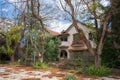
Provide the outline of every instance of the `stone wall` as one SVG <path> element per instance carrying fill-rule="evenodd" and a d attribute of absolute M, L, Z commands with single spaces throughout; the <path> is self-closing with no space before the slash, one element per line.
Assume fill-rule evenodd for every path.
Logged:
<path fill-rule="evenodd" d="M 70 51 L 70 60 L 82 60 L 83 62 L 90 63 L 94 63 L 94 56 L 90 54 L 87 50 L 82 50 L 84 51 Z"/>

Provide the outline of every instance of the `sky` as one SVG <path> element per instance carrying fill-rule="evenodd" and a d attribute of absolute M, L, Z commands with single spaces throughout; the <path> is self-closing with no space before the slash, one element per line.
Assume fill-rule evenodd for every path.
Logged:
<path fill-rule="evenodd" d="M 1 17 L 6 17 L 12 19 L 16 18 L 15 17 L 16 14 L 17 16 L 17 9 L 15 12 L 15 6 L 14 6 L 9 3 L 5 2 L 5 0 L 0 0 L 0 17 L 3 16 Z M 71 23 L 68 21 L 61 18 L 60 19 L 61 15 L 58 16 L 60 16 L 59 19 L 54 19 L 47 22 L 49 22 L 48 25 L 49 23 L 49 28 L 57 32 L 60 32 L 67 29 Z M 55 6 L 51 4 L 54 4 L 52 0 L 43 0 L 42 2 L 46 4 L 50 4 L 48 5 L 53 7 Z M 16 0 L 9 0 L 9 2 L 14 2 L 18 0 Z M 47 12 L 50 10 L 44 10 L 43 14 L 45 12 Z M 56 14 L 60 13 L 56 11 L 56 13 L 54 14 Z M 5 3 L 4 5 L 2 4 Z M 19 8 L 19 5 L 18 6 Z"/>
<path fill-rule="evenodd" d="M 65 16 L 64 12 L 62 12 L 56 11 L 55 14 L 59 14 L 56 16 L 59 18 L 52 20 L 48 21 L 48 23 L 50 27 L 49 28 L 55 31 L 60 32 L 63 30 L 66 30 L 71 24 L 71 22 L 70 21 L 65 19 L 66 14 Z M 16 17 L 15 16 L 17 15 L 18 10 L 17 9 L 16 11 L 14 6 L 10 4 L 5 2 L 5 0 L 0 0 L 0 16 L 4 17 L 5 16 L 8 18 L 12 19 Z M 48 4 L 50 4 L 48 5 L 54 7 L 53 3 L 54 4 L 55 3 L 51 0 L 43 0 L 43 3 Z M 101 3 L 105 6 L 109 5 L 108 4 L 108 1 L 104 0 L 102 0 Z M 14 2 L 18 0 L 9 0 L 10 2 Z M 50 10 L 44 10 L 44 12 L 43 13 L 48 11 Z M 19 3 L 18 6 L 19 8 Z M 67 17 L 69 17 L 68 15 Z M 5 14 L 2 14 L 3 13 Z M 60 14 L 62 15 L 59 15 Z"/>
<path fill-rule="evenodd" d="M 3 0 L 0 0 L 0 17 L 4 17 L 11 18 L 11 20 L 14 16 L 14 12 L 15 14 L 14 8 L 11 4 L 7 3 Z"/>

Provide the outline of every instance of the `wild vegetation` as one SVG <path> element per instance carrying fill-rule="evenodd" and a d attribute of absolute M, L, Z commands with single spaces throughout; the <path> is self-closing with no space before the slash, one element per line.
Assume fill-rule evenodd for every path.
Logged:
<path fill-rule="evenodd" d="M 4 53 L 10 56 L 11 60 L 11 62 L 14 62 L 14 55 L 19 45 L 20 39 L 20 32 L 22 29 L 22 27 L 20 26 L 14 26 L 9 30 L 11 31 L 7 31 L 7 32 L 3 30 L 1 31 L 5 36 L 4 35 L 6 43 L 0 47 L 0 50 Z"/>
<path fill-rule="evenodd" d="M 120 68 L 120 31 L 120 14 L 120 0 L 109 0 L 109 5 L 105 6 L 101 4 L 101 0 L 55 0 L 53 6 L 49 7 L 48 4 L 43 3 L 41 0 L 22 0 L 18 2 L 16 2 L 16 4 L 12 3 L 7 0 L 5 0 L 7 4 L 8 3 L 14 6 L 16 10 L 20 11 L 17 14 L 15 22 L 15 25 L 11 27 L 11 29 L 6 31 L 0 28 L 0 56 L 1 58 L 3 53 L 10 57 L 10 62 L 14 62 L 16 54 L 19 56 L 16 61 L 22 64 L 26 65 L 30 65 L 37 69 L 46 69 L 49 67 L 46 63 L 53 62 L 59 62 L 58 56 L 59 52 L 59 46 L 61 42 L 59 38 L 59 37 L 51 35 L 47 30 L 48 26 L 48 22 L 58 18 L 64 18 L 71 21 L 75 28 L 79 33 L 79 36 L 82 36 L 83 40 L 85 43 L 87 47 L 90 54 L 94 56 L 95 59 L 94 66 L 86 64 L 80 59 L 79 63 L 80 64 L 76 63 L 69 64 L 69 66 L 80 68 L 76 73 L 89 75 L 100 76 L 107 76 L 113 71 L 109 68 Z M 89 40 L 86 37 L 82 29 L 79 28 L 77 22 L 81 22 L 95 29 L 94 36 L 94 40 L 96 43 L 96 47 L 94 50 L 92 47 Z M 66 80 L 76 80 L 75 76 L 73 75 L 67 75 L 65 76 Z M 19 3 L 22 4 L 23 2 L 24 3 L 24 7 L 21 5 L 19 6 L 15 5 Z M 0 65 L 2 62 L 2 60 L 0 60 Z M 57 3 L 57 2 L 59 2 L 59 7 Z M 1 15 L 3 13 L 1 12 L 0 12 Z M 66 65 L 63 67 L 67 67 Z"/>

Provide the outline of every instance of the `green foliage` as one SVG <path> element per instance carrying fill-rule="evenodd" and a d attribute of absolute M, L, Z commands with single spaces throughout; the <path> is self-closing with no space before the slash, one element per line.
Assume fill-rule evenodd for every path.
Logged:
<path fill-rule="evenodd" d="M 56 47 L 54 42 L 55 41 L 51 40 L 47 43 L 46 53 L 47 57 L 48 60 L 53 61 L 54 61 L 55 57 L 56 57 L 55 50 Z"/>
<path fill-rule="evenodd" d="M 15 48 L 18 43 L 19 43 L 20 39 L 20 30 L 23 28 L 20 26 L 15 26 L 11 28 L 10 31 L 7 32 L 3 31 L 2 32 L 5 36 L 6 40 L 6 44 L 4 46 L 0 47 L 0 50 L 4 53 L 8 54 L 9 55 L 13 55 L 16 49 L 17 48 Z"/>
<path fill-rule="evenodd" d="M 9 55 L 13 55 L 14 52 L 12 48 L 8 45 L 7 44 L 7 48 L 3 46 L 1 48 L 0 46 L 0 50 L 4 53 L 8 54 Z"/>
<path fill-rule="evenodd" d="M 39 62 L 35 62 L 37 63 L 33 64 L 33 67 L 36 69 L 48 69 L 48 65 L 45 63 Z"/>
<path fill-rule="evenodd" d="M 119 46 L 120 44 L 120 36 L 119 38 L 120 32 L 119 33 L 120 29 L 119 26 L 120 24 L 118 24 L 115 22 L 120 20 L 120 17 L 119 20 L 112 21 L 114 22 L 111 24 L 115 24 L 111 27 L 113 27 L 112 30 L 112 32 L 110 33 L 108 33 L 108 35 L 104 45 L 103 52 L 101 56 L 102 60 L 102 64 L 108 67 L 116 68 L 120 66 L 120 57 L 119 59 L 120 53 L 120 49 L 118 48 L 119 49 L 115 48 L 115 46 Z"/>
<path fill-rule="evenodd" d="M 77 80 L 75 76 L 76 75 L 68 74 L 66 76 L 65 74 L 65 79 L 68 80 Z"/>
<path fill-rule="evenodd" d="M 11 62 L 8 64 L 13 65 L 20 65 L 20 62 L 18 61 L 14 62 Z"/>
<path fill-rule="evenodd" d="M 75 73 L 80 74 L 84 73 L 84 72 L 83 68 L 81 68 Z"/>
<path fill-rule="evenodd" d="M 111 31 L 112 32 L 108 32 L 107 37 L 105 41 L 105 42 L 103 50 L 103 54 L 101 55 L 102 59 L 102 64 L 108 67 L 116 68 L 120 66 L 120 48 L 115 48 L 118 46 L 120 46 L 120 26 L 119 28 L 120 24 L 120 6 L 119 6 L 118 6 L 116 11 L 114 11 L 114 15 L 112 17 L 111 22 L 110 20 L 111 25 L 110 23 Z M 114 6 L 113 2 L 115 1 L 113 0 L 111 0 L 111 6 Z M 116 0 L 119 1 L 118 5 L 119 5 L 120 5 L 120 1 L 120 0 Z"/>
<path fill-rule="evenodd" d="M 111 69 L 103 66 L 101 66 L 98 68 L 97 68 L 94 66 L 90 66 L 90 67 L 86 69 L 84 73 L 88 75 L 101 76 L 107 76 L 111 74 Z"/>
<path fill-rule="evenodd" d="M 76 73 L 76 70 L 70 70 L 70 73 Z"/>
<path fill-rule="evenodd" d="M 120 49 L 108 48 L 104 48 L 103 50 L 103 54 L 101 56 L 102 60 L 102 64 L 108 67 L 114 68 L 118 68 L 116 67 L 120 66 L 120 58 L 119 60 L 120 52 L 119 53 Z M 109 54 L 109 55 L 108 56 L 108 54 Z"/>
<path fill-rule="evenodd" d="M 34 51 L 33 45 L 32 47 L 29 43 L 26 49 L 26 52 L 29 54 L 33 53 Z"/>
<path fill-rule="evenodd" d="M 56 61 L 58 58 L 58 47 L 60 43 L 60 39 L 58 38 L 56 38 L 50 35 L 51 34 L 46 34 L 45 48 L 45 61 Z"/>
<path fill-rule="evenodd" d="M 2 61 L 0 59 L 0 64 L 2 64 Z"/>
<path fill-rule="evenodd" d="M 22 28 L 23 27 L 15 26 L 13 27 L 12 27 L 9 33 L 11 35 L 11 39 L 15 41 L 15 42 L 19 42 L 20 40 L 20 34 L 21 36 L 20 31 Z"/>

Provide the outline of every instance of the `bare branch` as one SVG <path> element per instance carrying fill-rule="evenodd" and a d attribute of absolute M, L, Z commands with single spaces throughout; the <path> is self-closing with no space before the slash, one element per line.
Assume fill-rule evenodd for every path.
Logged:
<path fill-rule="evenodd" d="M 72 16 L 72 14 L 64 8 L 63 4 L 62 4 L 61 0 L 60 1 L 60 3 L 63 10 L 67 13 Z"/>

